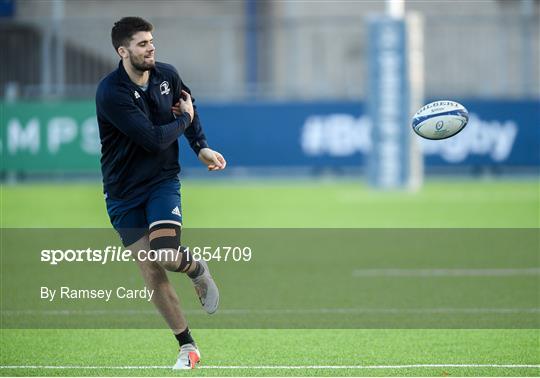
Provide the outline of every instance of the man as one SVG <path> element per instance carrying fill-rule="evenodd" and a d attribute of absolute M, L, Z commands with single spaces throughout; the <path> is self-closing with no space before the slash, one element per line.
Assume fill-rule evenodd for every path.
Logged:
<path fill-rule="evenodd" d="M 96 106 L 102 149 L 101 165 L 107 209 L 112 225 L 118 232 L 125 247 L 132 251 L 156 251 L 158 262 L 137 261 L 148 288 L 154 291 L 153 302 L 172 330 L 180 345 L 180 352 L 174 369 L 193 369 L 200 359 L 200 354 L 188 328 L 187 322 L 180 308 L 178 298 L 166 275 L 166 271 L 185 273 L 191 278 L 204 309 L 209 313 L 216 312 L 219 301 L 219 293 L 205 261 L 193 261 L 188 250 L 180 246 L 182 222 L 178 156 L 179 150 L 178 137 L 184 134 L 199 159 L 211 171 L 224 169 L 227 163 L 221 154 L 209 148 L 196 110 L 193 106 L 189 88 L 185 86 L 173 66 L 155 61 L 155 51 L 152 34 L 153 26 L 140 17 L 125 17 L 114 24 L 111 34 L 112 43 L 121 60 L 117 69 L 102 80 L 96 92 Z M 160 254 L 160 251 L 180 251 L 174 254 Z"/>

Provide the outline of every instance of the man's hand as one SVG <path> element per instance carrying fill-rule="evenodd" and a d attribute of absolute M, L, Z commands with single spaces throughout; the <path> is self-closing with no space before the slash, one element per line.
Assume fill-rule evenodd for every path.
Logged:
<path fill-rule="evenodd" d="M 220 153 L 209 148 L 202 148 L 199 153 L 198 157 L 201 162 L 207 166 L 209 171 L 223 170 L 226 166 L 226 161 Z"/>
<path fill-rule="evenodd" d="M 194 117 L 194 111 L 192 101 L 190 94 L 183 90 L 180 97 L 180 100 L 175 104 L 171 108 L 173 113 L 178 116 L 181 116 L 183 113 L 188 112 L 190 116 L 192 121 Z"/>

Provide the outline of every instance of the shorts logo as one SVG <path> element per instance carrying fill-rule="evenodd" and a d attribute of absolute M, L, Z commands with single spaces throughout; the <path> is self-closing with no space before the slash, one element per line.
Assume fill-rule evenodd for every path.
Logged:
<path fill-rule="evenodd" d="M 178 206 L 177 206 L 170 212 L 173 214 L 179 216 L 181 216 L 180 211 Z"/>
<path fill-rule="evenodd" d="M 160 85 L 160 91 L 162 95 L 168 95 L 170 92 L 169 84 L 168 81 L 163 81 Z"/>

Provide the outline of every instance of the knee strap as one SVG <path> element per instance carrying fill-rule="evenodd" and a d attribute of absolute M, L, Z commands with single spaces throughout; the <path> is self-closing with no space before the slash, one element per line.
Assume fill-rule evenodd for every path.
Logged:
<path fill-rule="evenodd" d="M 194 263 L 194 261 L 192 258 L 188 248 L 181 246 L 180 245 L 181 258 L 181 262 L 180 260 L 179 267 L 174 271 L 184 273 L 188 271 Z"/>
<path fill-rule="evenodd" d="M 174 254 L 177 259 L 178 267 L 175 271 L 180 272 L 185 272 L 189 270 L 193 262 L 188 249 L 181 246 L 181 228 L 178 224 L 168 223 L 161 223 L 150 228 L 149 239 L 151 249 L 156 251 L 163 250 L 172 250 L 180 252 Z"/>
<path fill-rule="evenodd" d="M 150 246 L 152 250 L 169 249 L 173 249 L 177 250 L 180 245 L 181 237 L 181 229 L 179 225 L 170 223 L 161 223 L 151 227 L 149 231 L 149 236 Z"/>

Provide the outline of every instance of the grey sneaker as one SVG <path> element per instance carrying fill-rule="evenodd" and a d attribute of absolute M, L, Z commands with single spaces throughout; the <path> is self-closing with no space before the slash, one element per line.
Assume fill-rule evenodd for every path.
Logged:
<path fill-rule="evenodd" d="M 208 314 L 212 314 L 216 312 L 218 308 L 219 302 L 219 291 L 210 273 L 207 262 L 202 259 L 198 261 L 203 265 L 204 272 L 196 278 L 192 279 L 195 289 L 195 290 L 204 309 Z"/>
<path fill-rule="evenodd" d="M 198 364 L 200 360 L 200 353 L 194 344 L 185 344 L 181 346 L 177 361 L 175 365 L 173 366 L 173 370 L 186 369 L 194 369 L 196 364 Z"/>

